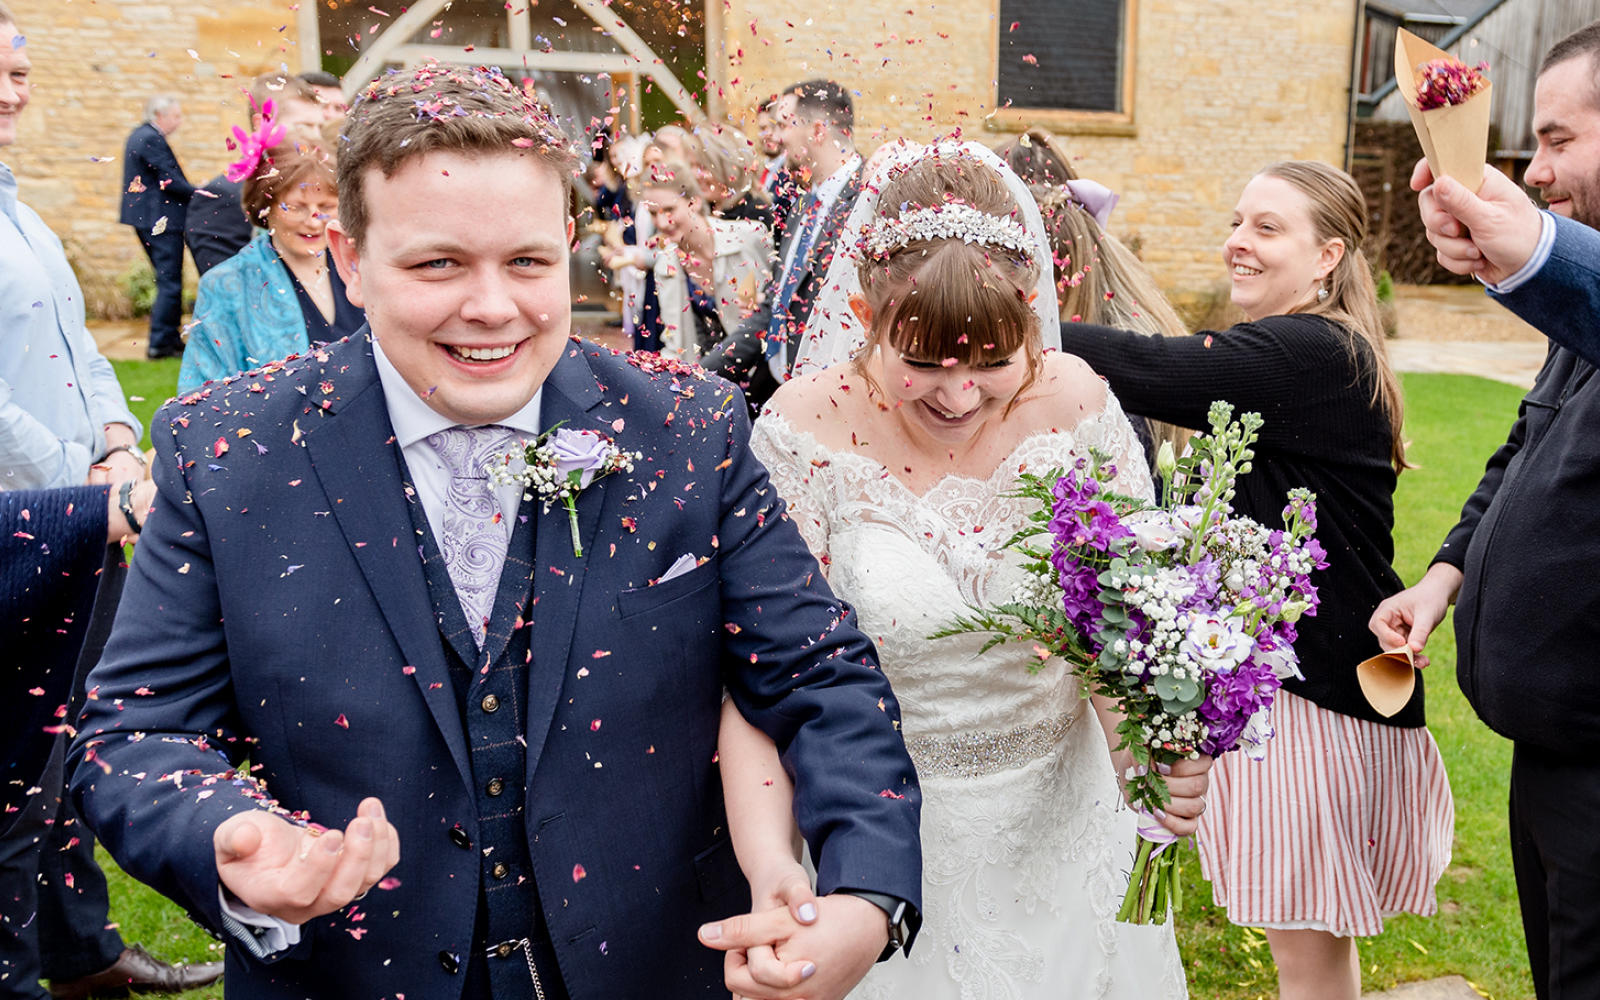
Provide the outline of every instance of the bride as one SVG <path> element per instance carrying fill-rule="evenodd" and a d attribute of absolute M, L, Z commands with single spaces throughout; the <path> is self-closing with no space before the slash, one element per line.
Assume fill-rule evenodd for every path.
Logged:
<path fill-rule="evenodd" d="M 779 390 L 754 428 L 753 447 L 839 596 L 854 605 L 901 703 L 905 738 L 921 779 L 925 922 L 908 958 L 875 966 L 854 995 L 872 998 L 1182 997 L 1186 990 L 1171 924 L 1136 927 L 1114 921 L 1132 858 L 1135 821 L 1119 792 L 1114 713 L 1104 703 L 1085 701 L 1067 668 L 1015 643 L 980 652 L 981 635 L 934 640 L 927 637 L 973 605 L 999 603 L 1027 580 L 1018 557 L 1001 546 L 1026 518 L 1024 504 L 1008 496 L 1018 471 L 1067 467 L 1094 448 L 1114 456 L 1120 492 L 1148 496 L 1152 487 L 1138 442 L 1115 398 L 1084 362 L 1041 347 L 1044 331 L 1058 338 L 1053 302 L 1037 313 L 1038 285 L 1052 281 L 1041 229 L 1019 223 L 1039 218 L 1024 188 L 981 146 L 945 144 L 898 151 L 856 237 L 857 274 L 827 283 L 845 290 L 859 328 L 834 324 L 812 348 L 813 357 L 863 341 L 847 362 L 799 375 Z M 774 821 L 776 759 L 729 709 L 725 714 L 722 760 L 734 842 L 756 897 L 782 906 L 781 880 L 794 878 L 785 825 Z M 1209 759 L 1181 764 L 1167 780 L 1174 797 L 1161 822 L 1186 835 L 1203 809 Z"/>

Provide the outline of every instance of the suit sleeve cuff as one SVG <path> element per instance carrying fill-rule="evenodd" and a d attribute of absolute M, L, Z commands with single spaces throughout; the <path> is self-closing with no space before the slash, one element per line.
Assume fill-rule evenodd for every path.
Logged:
<path fill-rule="evenodd" d="M 1541 211 L 1541 233 L 1533 253 L 1521 268 L 1500 283 L 1484 283 L 1489 291 L 1499 295 L 1509 294 L 1535 276 L 1548 260 L 1551 254 L 1556 234 L 1556 224 L 1552 215 L 1547 211 Z"/>
<path fill-rule="evenodd" d="M 228 893 L 219 884 L 218 892 L 223 928 L 257 960 L 267 960 L 297 945 L 301 938 L 301 926 L 255 911 Z"/>

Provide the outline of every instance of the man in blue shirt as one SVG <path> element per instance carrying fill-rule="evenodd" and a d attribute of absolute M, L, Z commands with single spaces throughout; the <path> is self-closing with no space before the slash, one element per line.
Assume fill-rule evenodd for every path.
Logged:
<path fill-rule="evenodd" d="M 142 520 L 128 487 L 145 479 L 139 424 L 128 409 L 114 373 L 86 328 L 82 295 L 60 243 L 34 211 L 17 201 L 17 183 L 10 169 L 0 161 L 0 355 L 0 491 L 108 483 L 135 532 Z M 54 997 L 81 997 L 104 991 L 157 988 L 169 992 L 205 985 L 221 976 L 221 963 L 173 968 L 124 943 L 109 918 L 105 879 L 93 859 L 93 839 L 62 800 L 61 747 L 57 746 L 46 774 L 15 774 L 4 760 L 4 780 L 35 791 L 21 808 L 0 816 L 0 998 L 44 999 L 40 976 L 50 977 Z M 26 43 L 10 13 L 0 3 L 0 151 L 15 141 L 17 117 L 28 102 L 30 64 Z M 84 577 L 89 593 L 62 594 L 65 604 L 50 608 L 62 629 L 76 629 L 81 643 L 87 605 L 94 600 L 95 577 Z M 59 660 L 48 670 L 74 672 L 78 642 L 58 643 Z M 40 730 L 36 737 L 51 744 L 66 737 Z M 9 689 L 0 698 L 21 701 L 29 696 Z M 46 507 L 35 507 L 33 519 L 50 516 Z M 47 747 L 25 759 L 49 757 Z"/>

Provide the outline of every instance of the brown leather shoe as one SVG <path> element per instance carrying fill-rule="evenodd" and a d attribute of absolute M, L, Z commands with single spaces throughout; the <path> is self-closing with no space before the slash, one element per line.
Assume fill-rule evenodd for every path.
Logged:
<path fill-rule="evenodd" d="M 137 944 L 124 949 L 115 963 L 103 971 L 73 980 L 61 982 L 51 981 L 50 994 L 59 1000 L 84 1000 L 91 997 L 122 997 L 132 993 L 158 992 L 175 993 L 208 985 L 220 979 L 224 970 L 223 962 L 210 962 L 195 964 L 170 964 L 155 958 Z"/>

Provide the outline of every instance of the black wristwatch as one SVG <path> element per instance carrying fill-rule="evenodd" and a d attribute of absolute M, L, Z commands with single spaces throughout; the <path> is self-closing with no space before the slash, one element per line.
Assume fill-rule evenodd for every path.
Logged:
<path fill-rule="evenodd" d="M 882 909 L 888 917 L 889 927 L 888 943 L 878 958 L 878 962 L 885 961 L 903 949 L 909 950 L 909 943 L 913 934 L 910 917 L 911 909 L 907 901 L 893 895 L 863 890 L 840 888 L 836 892 L 856 896 Z"/>

